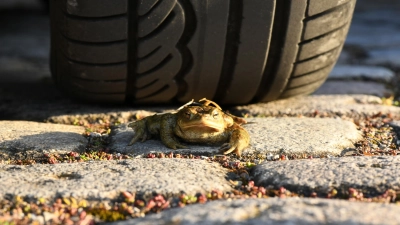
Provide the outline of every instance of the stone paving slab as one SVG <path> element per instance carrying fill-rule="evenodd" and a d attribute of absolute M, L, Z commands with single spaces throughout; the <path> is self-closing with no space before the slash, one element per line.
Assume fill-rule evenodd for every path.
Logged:
<path fill-rule="evenodd" d="M 86 107 L 86 109 L 78 110 L 71 113 L 48 117 L 47 121 L 52 123 L 71 124 L 77 121 L 81 121 L 89 123 L 97 123 L 101 121 L 119 121 L 120 123 L 124 123 L 135 120 L 137 118 L 141 118 L 152 115 L 158 112 L 172 111 L 172 107 L 139 107 L 127 109 L 127 108 L 111 109 L 103 108 L 90 107 Z"/>
<path fill-rule="evenodd" d="M 357 4 L 356 11 L 353 17 L 352 23 L 345 43 L 345 47 L 350 45 L 353 46 L 358 46 L 364 49 L 367 53 L 367 58 L 362 57 L 361 60 L 352 60 L 357 63 L 361 64 L 389 66 L 393 68 L 398 68 L 400 65 L 400 61 L 399 57 L 400 53 L 400 20 L 398 16 L 400 1 L 396 0 L 384 0 L 387 2 L 381 1 L 376 1 L 369 3 L 364 2 L 361 4 Z"/>
<path fill-rule="evenodd" d="M 400 41 L 399 41 L 397 47 L 382 49 L 372 50 L 368 51 L 369 58 L 365 59 L 365 63 L 373 65 L 383 65 L 387 66 L 388 65 L 394 67 L 400 67 Z M 397 35 L 399 38 L 400 39 L 400 35 Z M 399 32 L 400 34 L 400 29 Z"/>
<path fill-rule="evenodd" d="M 315 156 L 340 155 L 344 149 L 354 148 L 353 143 L 362 139 L 361 133 L 357 130 L 356 126 L 351 122 L 339 119 L 325 118 L 256 118 L 248 121 L 255 123 L 248 125 L 248 130 L 252 138 L 251 143 L 251 148 L 257 151 L 266 153 L 292 155 L 301 155 L 303 154 Z"/>
<path fill-rule="evenodd" d="M 357 65 L 336 65 L 331 72 L 328 77 L 328 79 L 339 79 L 343 80 L 354 79 L 363 79 L 381 81 L 388 83 L 391 82 L 395 75 L 393 71 L 384 67 L 373 66 Z"/>
<path fill-rule="evenodd" d="M 23 121 L 0 121 L 0 159 L 5 160 L 12 158 L 19 154 L 20 154 L 25 158 L 31 158 L 44 153 L 50 153 L 54 152 L 61 153 L 67 153 L 71 151 L 83 152 L 87 143 L 87 139 L 82 135 L 86 130 L 82 127 L 78 126 L 42 123 Z"/>
<path fill-rule="evenodd" d="M 371 95 L 381 97 L 387 97 L 393 95 L 393 91 L 387 88 L 386 89 L 386 85 L 381 83 L 368 81 L 356 81 L 350 80 L 346 81 L 340 80 L 330 80 L 328 79 L 317 91 L 312 94 L 315 95 L 329 95 L 338 94 L 342 95 L 351 94 L 360 94 Z"/>
<path fill-rule="evenodd" d="M 384 22 L 374 24 L 373 26 L 361 18 L 354 17 L 353 22 L 350 28 L 348 35 L 346 39 L 345 44 L 358 45 L 364 48 L 368 49 L 389 48 L 398 47 L 400 42 L 400 37 L 397 35 L 399 31 L 398 25 L 386 23 Z M 397 12 L 393 12 L 392 17 L 398 17 Z M 373 32 L 370 31 L 373 29 Z"/>
<path fill-rule="evenodd" d="M 219 164 L 195 159 L 167 159 L 137 159 L 102 161 L 98 161 L 70 164 L 66 163 L 50 165 L 51 164 L 39 164 L 26 166 L 10 165 L 0 164 L 0 190 L 1 198 L 8 194 L 14 195 L 51 198 L 59 196 L 67 197 L 84 198 L 90 200 L 108 200 L 119 196 L 120 191 L 131 191 L 149 197 L 154 192 L 167 196 L 179 195 L 181 191 L 194 195 L 198 192 L 205 192 L 217 189 L 223 191 L 231 191 L 231 186 L 227 180 L 228 170 L 223 168 Z"/>
<path fill-rule="evenodd" d="M 306 225 L 311 224 L 397 224 L 400 219 L 400 207 L 393 204 L 365 203 L 353 202 L 338 200 L 295 198 L 279 199 L 281 198 L 270 198 L 266 199 L 255 199 L 224 201 L 215 201 L 204 204 L 198 204 L 185 207 L 181 209 L 173 209 L 165 211 L 161 213 L 150 215 L 143 218 L 111 223 L 107 223 L 107 225 L 124 225 L 128 224 L 145 225 L 159 224 L 160 225 L 174 224 L 187 225 L 196 224 L 200 225 L 213 224 L 245 224 L 249 225 L 268 224 L 302 224 Z"/>
<path fill-rule="evenodd" d="M 231 112 L 239 115 L 260 116 L 290 116 L 313 115 L 318 114 L 324 116 L 350 116 L 355 118 L 359 116 L 368 115 L 374 115 L 378 113 L 386 113 L 400 114 L 400 107 L 381 105 L 382 101 L 379 97 L 367 95 L 316 95 L 312 96 L 308 96 L 274 101 L 275 102 L 253 104 L 242 106 L 238 106 L 231 109 Z"/>
<path fill-rule="evenodd" d="M 343 150 L 349 148 L 354 148 L 353 143 L 361 139 L 361 134 L 353 123 L 339 119 L 325 118 L 248 118 L 247 121 L 251 123 L 244 126 L 249 133 L 251 138 L 250 147 L 243 154 L 250 154 L 256 151 L 266 154 L 273 153 L 300 155 L 306 154 L 315 156 L 326 155 L 340 155 Z M 172 151 L 185 154 L 218 154 L 218 150 L 219 146 L 189 145 L 191 149 L 184 149 L 172 150 L 164 146 L 160 140 L 149 140 L 143 143 L 139 142 L 131 146 L 127 146 L 134 134 L 133 130 L 125 124 L 112 131 L 111 136 L 111 140 L 110 149 L 117 152 L 133 155 L 141 155 L 153 152 L 162 152 L 166 153 Z"/>
<path fill-rule="evenodd" d="M 349 188 L 359 188 L 368 193 L 374 194 L 383 192 L 389 188 L 399 190 L 400 186 L 400 178 L 397 173 L 400 169 L 400 157 L 390 156 L 376 156 L 372 157 L 348 157 L 334 158 L 312 159 L 281 161 L 268 161 L 256 166 L 255 170 L 251 174 L 254 178 L 256 185 L 267 187 L 272 186 L 278 188 L 283 186 L 289 190 L 308 194 L 313 191 L 325 194 L 332 188 L 338 189 L 338 191 L 345 191 Z"/>

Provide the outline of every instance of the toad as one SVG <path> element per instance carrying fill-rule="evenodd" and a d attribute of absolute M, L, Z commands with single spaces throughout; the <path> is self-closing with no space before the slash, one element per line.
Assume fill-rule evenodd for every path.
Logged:
<path fill-rule="evenodd" d="M 219 150 L 224 154 L 228 154 L 233 152 L 240 157 L 242 150 L 248 146 L 250 141 L 250 137 L 248 133 L 241 125 L 247 123 L 244 119 L 222 111 L 221 107 L 214 102 L 204 98 L 197 103 L 191 101 L 179 108 L 176 112 L 172 113 L 157 114 L 143 118 L 128 125 L 135 131 L 134 136 L 129 144 L 132 145 L 139 140 L 143 142 L 153 137 L 160 138 L 163 144 L 171 149 L 188 148 L 180 142 L 211 144 L 211 145 L 222 144 Z"/>

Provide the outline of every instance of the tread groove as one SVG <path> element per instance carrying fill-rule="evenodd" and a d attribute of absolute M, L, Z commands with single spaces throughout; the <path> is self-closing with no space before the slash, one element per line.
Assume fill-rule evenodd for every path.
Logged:
<path fill-rule="evenodd" d="M 319 17 L 324 16 L 333 12 L 340 9 L 345 7 L 345 5 L 347 5 L 351 3 L 352 1 L 350 0 L 346 2 L 342 4 L 341 4 L 329 9 L 319 13 L 311 16 L 307 16 L 303 21 L 303 22 L 307 22 L 315 19 Z M 306 15 L 308 11 L 307 9 L 306 13 Z M 309 2 L 308 6 L 310 4 Z"/>
<path fill-rule="evenodd" d="M 127 13 L 118 14 L 114 15 L 98 17 L 84 17 L 76 15 L 65 13 L 67 12 L 62 11 L 63 15 L 69 18 L 73 19 L 89 21 L 99 21 L 103 20 L 114 19 L 119 18 L 126 17 Z"/>
<path fill-rule="evenodd" d="M 329 35 L 342 29 L 344 29 L 348 26 L 350 22 L 349 21 L 347 22 L 341 26 L 330 31 L 320 35 L 314 37 L 310 39 L 301 41 L 299 44 L 299 45 L 303 45 L 309 43 L 313 41 L 324 37 Z"/>
<path fill-rule="evenodd" d="M 89 42 L 78 40 L 72 39 L 68 37 L 60 31 L 61 36 L 67 40 L 69 42 L 70 42 L 83 45 L 92 46 L 103 46 L 117 44 L 126 43 L 127 41 L 127 39 L 113 41 L 103 42 Z"/>
<path fill-rule="evenodd" d="M 139 41 L 151 39 L 157 37 L 158 34 L 163 30 L 170 25 L 171 21 L 173 21 L 176 15 L 175 15 L 174 11 L 171 11 L 171 12 L 163 21 L 159 26 L 148 34 L 142 37 L 139 37 Z M 140 20 L 139 21 L 140 23 Z"/>
<path fill-rule="evenodd" d="M 151 7 L 149 11 L 148 11 L 144 14 L 142 15 L 138 15 L 141 17 L 146 17 L 152 13 L 162 2 L 162 0 L 157 1 L 152 7 Z"/>
<path fill-rule="evenodd" d="M 136 101 L 141 101 L 139 100 L 145 99 L 154 95 L 160 94 L 169 88 L 168 87 L 166 84 L 165 86 L 164 86 L 158 90 L 154 92 L 149 93 L 148 95 L 137 97 Z M 157 80 L 155 80 L 152 84 L 156 83 Z"/>
<path fill-rule="evenodd" d="M 312 74 L 315 74 L 324 69 L 328 68 L 333 65 L 331 63 L 316 70 L 308 72 L 304 74 L 296 75 L 296 68 L 300 62 L 301 48 L 302 43 L 308 43 L 313 41 L 320 37 L 322 37 L 327 34 L 323 34 L 306 41 L 301 41 L 298 43 L 299 49 L 297 53 L 295 62 L 294 63 L 293 68 L 291 72 L 290 77 L 284 90 L 278 98 L 285 98 L 292 95 L 293 93 L 296 95 L 302 95 L 299 93 L 303 93 L 300 89 L 304 89 L 305 87 L 304 93 L 307 93 L 308 93 L 310 88 L 317 84 L 328 77 L 324 75 L 321 79 L 314 80 L 310 83 L 302 84 L 304 79 L 309 80 L 306 78 L 313 78 Z M 305 19 L 303 19 L 303 24 L 305 24 L 307 20 L 307 15 L 310 4 L 310 0 L 308 0 L 306 10 L 304 11 L 304 15 Z M 329 10 L 325 11 L 313 16 L 316 18 L 319 16 L 325 15 Z M 301 33 L 301 37 L 304 37 L 306 30 L 306 26 L 303 26 Z M 303 62 L 319 56 L 315 55 L 302 60 Z M 293 87 L 293 82 L 297 80 L 301 84 Z M 325 51 L 327 52 L 334 51 L 333 50 Z M 296 92 L 297 89 L 300 92 Z M 332 32 L 331 30 L 328 34 Z M 322 55 L 321 53 L 317 55 Z"/>
<path fill-rule="evenodd" d="M 103 95 L 107 96 L 111 94 L 119 94 L 123 95 L 126 93 L 124 92 L 108 92 L 104 93 L 92 92 L 84 90 L 81 89 L 81 88 L 74 86 L 73 86 L 75 90 L 79 90 L 79 92 L 90 94 L 97 95 Z"/>
<path fill-rule="evenodd" d="M 195 11 L 193 7 L 189 2 L 185 0 L 181 1 L 178 0 L 182 7 L 185 12 L 185 23 L 183 32 L 181 37 L 176 45 L 176 47 L 180 52 L 182 56 L 182 64 L 180 69 L 176 75 L 175 79 L 178 84 L 178 89 L 177 94 L 174 98 L 175 101 L 177 101 L 178 96 L 183 96 L 187 89 L 187 84 L 184 79 L 185 74 L 192 69 L 193 65 L 194 58 L 192 53 L 187 45 L 191 39 L 194 35 L 198 25 Z"/>
<path fill-rule="evenodd" d="M 136 73 L 138 65 L 137 59 L 138 45 L 137 47 L 138 40 L 137 42 L 138 28 L 138 7 L 139 1 L 128 1 L 128 40 L 128 48 L 127 61 L 128 63 L 127 68 L 126 91 L 125 101 L 129 102 L 133 102 L 136 94 Z"/>
<path fill-rule="evenodd" d="M 190 52 L 186 50 L 186 45 L 189 40 L 186 40 L 185 31 L 190 25 L 187 21 L 189 12 L 183 7 L 187 7 L 179 1 L 173 0 L 165 0 L 162 4 L 155 8 L 151 15 L 146 16 L 148 17 L 138 16 L 139 26 L 138 34 L 140 38 L 138 44 L 138 53 L 137 57 L 147 55 L 156 48 L 161 46 L 160 50 L 151 56 L 144 60 L 137 58 L 136 83 L 135 102 L 171 102 L 178 94 L 180 87 L 179 76 L 182 70 L 190 64 L 191 56 Z M 145 84 L 153 80 L 157 80 L 152 85 L 146 88 L 140 88 Z M 182 43 L 183 40 L 187 43 Z"/>
<path fill-rule="evenodd" d="M 309 94 L 315 91 L 325 80 L 325 77 L 324 79 L 320 79 L 312 83 L 310 83 L 306 85 L 301 86 L 286 90 L 280 97 L 281 98 L 287 98 L 292 96 L 296 96 Z"/>
<path fill-rule="evenodd" d="M 340 45 L 334 48 L 329 50 L 322 53 L 319 53 L 311 57 L 305 59 L 299 60 L 295 62 L 295 66 L 297 64 L 303 63 L 307 61 L 312 60 L 319 57 L 320 56 L 325 54 L 330 53 L 338 49 L 339 48 L 340 48 L 344 45 Z"/>
<path fill-rule="evenodd" d="M 307 58 L 313 57 L 315 55 L 320 54 L 320 53 L 329 51 L 339 46 L 342 46 L 345 40 L 346 35 L 348 31 L 349 25 L 349 23 L 347 26 L 343 27 L 343 28 L 327 34 L 323 36 L 318 39 L 314 39 L 310 41 L 305 42 L 304 41 L 302 45 L 299 45 L 300 51 L 297 60 L 303 60 Z"/>
<path fill-rule="evenodd" d="M 152 56 L 154 54 L 160 49 L 161 49 L 161 46 L 159 46 L 157 47 L 146 55 L 142 56 L 143 57 L 138 57 L 139 60 L 145 60 Z"/>
<path fill-rule="evenodd" d="M 321 70 L 316 71 L 300 77 L 295 77 L 290 80 L 287 87 L 288 89 L 296 87 L 299 87 L 303 85 L 308 84 L 311 82 L 322 79 L 327 78 L 327 73 L 328 75 L 330 70 L 331 71 L 334 66 L 334 64 L 333 63 L 328 66 L 324 68 Z"/>
<path fill-rule="evenodd" d="M 141 73 L 137 73 L 138 78 L 139 77 L 147 75 L 152 73 L 160 69 L 172 59 L 172 55 L 170 54 L 168 55 L 166 56 L 168 57 L 166 57 L 155 66 L 149 70 Z"/>
<path fill-rule="evenodd" d="M 316 71 L 322 68 L 331 64 L 335 64 L 339 55 L 341 48 L 342 47 L 340 47 L 321 55 L 319 55 L 319 56 L 300 63 L 295 63 L 294 68 L 292 76 L 296 77 L 300 75 L 306 74 L 313 71 Z"/>
<path fill-rule="evenodd" d="M 304 88 L 305 87 L 314 85 L 316 83 L 321 82 L 321 81 L 326 79 L 326 77 L 323 77 L 323 78 L 315 80 L 312 82 L 302 85 L 290 88 L 287 88 L 285 92 L 300 88 Z M 290 81 L 289 82 L 290 84 Z"/>
<path fill-rule="evenodd" d="M 316 70 L 311 71 L 306 73 L 294 76 L 292 76 L 289 82 L 294 79 L 303 77 L 313 73 L 317 72 L 321 70 L 323 70 L 331 66 L 332 66 L 332 64 L 336 63 L 334 62 L 332 63 L 330 63 Z"/>
<path fill-rule="evenodd" d="M 156 84 L 156 83 L 158 79 L 154 79 L 154 80 L 142 86 L 139 87 L 142 88 L 146 88 L 151 86 L 155 84 Z"/>
<path fill-rule="evenodd" d="M 125 79 L 109 80 L 99 80 L 87 79 L 79 77 L 73 76 L 70 77 L 77 80 L 81 80 L 85 82 L 100 83 L 113 83 L 124 82 L 127 80 Z"/>
<path fill-rule="evenodd" d="M 267 98 L 272 87 L 275 79 L 276 78 L 272 75 L 277 73 L 283 52 L 283 48 L 285 41 L 282 37 L 286 37 L 287 28 L 286 28 L 289 22 L 288 14 L 290 11 L 290 3 L 285 0 L 276 0 L 276 6 L 273 19 L 274 21 L 272 29 L 271 37 L 270 46 L 264 71 L 263 77 L 261 81 L 255 97 L 252 101 L 259 101 Z"/>
<path fill-rule="evenodd" d="M 215 94 L 215 100 L 220 101 L 225 98 L 226 92 L 229 88 L 235 68 L 235 67 L 231 65 L 235 65 L 238 52 L 238 46 L 240 43 L 240 31 L 242 22 L 243 8 L 243 2 L 235 0 L 230 0 L 229 7 L 228 25 L 227 28 L 226 39 L 223 64 L 221 71 L 220 79 L 218 83 L 218 89 Z"/>
<path fill-rule="evenodd" d="M 60 52 L 64 58 L 65 57 L 68 61 L 70 61 L 74 63 L 85 65 L 92 66 L 107 66 L 120 65 L 125 64 L 128 62 L 126 61 L 117 62 L 109 63 L 96 63 L 84 62 L 69 58 L 64 52 L 60 51 Z"/>

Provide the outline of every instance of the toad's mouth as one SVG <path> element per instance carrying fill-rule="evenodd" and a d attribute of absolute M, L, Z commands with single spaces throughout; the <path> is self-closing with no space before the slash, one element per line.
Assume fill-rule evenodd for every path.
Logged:
<path fill-rule="evenodd" d="M 189 123 L 183 123 L 185 124 L 180 123 L 179 125 L 182 130 L 200 130 L 210 132 L 220 132 L 224 130 L 224 124 L 222 124 L 218 122 L 207 120 L 202 120 L 198 121 Z"/>

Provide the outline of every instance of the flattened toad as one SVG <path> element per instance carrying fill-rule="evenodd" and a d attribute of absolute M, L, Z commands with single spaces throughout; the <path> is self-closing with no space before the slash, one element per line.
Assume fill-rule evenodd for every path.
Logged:
<path fill-rule="evenodd" d="M 178 109 L 176 113 L 155 114 L 129 124 L 128 126 L 132 128 L 135 132 L 134 136 L 129 145 L 133 144 L 139 140 L 143 142 L 153 137 L 159 137 L 164 145 L 171 149 L 188 148 L 179 142 L 182 141 L 190 143 L 221 144 L 220 150 L 224 155 L 233 152 L 240 156 L 243 149 L 249 145 L 250 137 L 248 133 L 241 125 L 247 122 L 243 119 L 232 115 L 228 113 L 223 112 L 217 104 L 204 98 L 199 101 L 201 103 L 194 103 L 193 100 Z"/>

